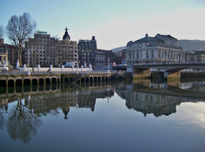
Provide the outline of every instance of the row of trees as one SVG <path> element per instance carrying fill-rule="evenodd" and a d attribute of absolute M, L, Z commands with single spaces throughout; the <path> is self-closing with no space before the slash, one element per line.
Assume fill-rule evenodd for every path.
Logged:
<path fill-rule="evenodd" d="M 18 16 L 15 15 L 10 18 L 6 27 L 6 29 L 4 32 L 4 30 L 3 26 L 0 26 L 0 38 L 3 38 L 4 34 L 5 33 L 7 34 L 8 38 L 14 45 L 18 47 L 18 60 L 20 65 L 22 65 L 22 56 L 24 44 L 27 39 L 33 34 L 37 26 L 36 27 L 36 22 L 33 20 L 32 19 L 30 14 L 28 13 L 23 13 L 22 15 Z"/>

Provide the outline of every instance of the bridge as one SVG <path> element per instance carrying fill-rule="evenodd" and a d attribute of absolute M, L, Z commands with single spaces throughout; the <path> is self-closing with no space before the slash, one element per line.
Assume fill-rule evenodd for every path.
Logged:
<path fill-rule="evenodd" d="M 115 69 L 116 70 L 125 70 L 126 68 L 126 71 L 131 73 L 133 74 L 133 78 L 147 78 L 152 76 L 152 72 L 158 72 L 163 73 L 163 77 L 167 79 L 177 78 L 178 80 L 180 77 L 180 71 L 185 69 L 189 69 L 191 68 L 196 69 L 205 70 L 205 62 L 181 62 L 179 63 L 144 63 L 132 64 L 116 66 Z"/>

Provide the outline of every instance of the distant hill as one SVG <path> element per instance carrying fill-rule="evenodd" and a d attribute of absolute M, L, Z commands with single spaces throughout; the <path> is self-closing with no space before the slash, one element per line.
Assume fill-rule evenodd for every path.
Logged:
<path fill-rule="evenodd" d="M 120 51 L 121 51 L 121 50 L 126 48 L 126 46 L 121 46 L 123 47 L 119 47 L 112 49 L 112 52 L 116 53 Z"/>
<path fill-rule="evenodd" d="M 205 50 L 205 40 L 179 40 L 178 43 L 178 45 L 182 47 L 183 49 L 184 50 L 188 50 L 186 51 L 193 50 Z"/>

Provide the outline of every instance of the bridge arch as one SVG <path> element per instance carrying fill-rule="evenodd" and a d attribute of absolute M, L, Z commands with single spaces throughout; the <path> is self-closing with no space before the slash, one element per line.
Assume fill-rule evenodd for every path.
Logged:
<path fill-rule="evenodd" d="M 8 93 L 14 93 L 15 83 L 14 81 L 16 80 L 8 80 L 8 85 L 9 89 L 8 87 Z"/>
<path fill-rule="evenodd" d="M 30 92 L 31 87 L 31 83 L 32 83 L 30 79 L 24 79 L 23 82 L 24 86 L 24 90 L 22 91 L 26 92 Z"/>
<path fill-rule="evenodd" d="M 45 89 L 47 90 L 50 90 L 51 83 L 51 79 L 50 78 L 46 78 L 45 81 L 45 87 L 46 85 Z"/>
<path fill-rule="evenodd" d="M 33 79 L 32 82 L 32 91 L 37 91 L 37 87 L 38 81 L 37 79 Z"/>
<path fill-rule="evenodd" d="M 39 91 L 43 91 L 45 86 L 44 80 L 45 79 L 41 78 L 39 80 Z"/>

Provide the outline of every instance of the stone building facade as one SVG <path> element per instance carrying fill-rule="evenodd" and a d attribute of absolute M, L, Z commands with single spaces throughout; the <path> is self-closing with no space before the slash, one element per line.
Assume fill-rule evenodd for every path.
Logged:
<path fill-rule="evenodd" d="M 1 65 L 5 63 L 6 62 L 8 63 L 6 64 L 13 66 L 15 68 L 17 62 L 18 56 L 18 47 L 16 46 L 4 43 L 4 41 L 2 38 L 0 41 L 1 41 L 0 46 L 0 63 Z"/>
<path fill-rule="evenodd" d="M 49 34 L 46 33 L 48 32 L 38 31 L 37 32 L 34 36 L 34 38 L 28 38 L 30 39 L 26 42 L 25 43 L 25 47 L 23 57 L 23 64 L 28 64 L 29 61 L 29 66 L 35 66 L 39 65 L 43 67 L 49 66 L 49 65 L 53 63 L 49 61 L 49 57 L 48 53 L 45 52 L 49 50 L 48 49 L 49 43 L 50 45 L 52 40 L 53 42 L 53 38 L 51 38 Z"/>
<path fill-rule="evenodd" d="M 114 60 L 117 65 L 120 64 L 125 64 L 126 62 L 126 54 L 127 50 L 125 49 L 123 49 L 115 53 Z"/>
<path fill-rule="evenodd" d="M 105 56 L 103 51 L 96 51 L 95 56 L 95 60 L 94 58 L 95 64 L 96 67 L 100 67 L 104 66 L 105 60 Z"/>
<path fill-rule="evenodd" d="M 66 27 L 65 31 L 65 35 L 64 33 L 63 39 L 58 41 L 57 49 L 58 51 L 58 60 L 60 65 L 63 65 L 67 63 L 68 62 L 74 62 L 77 66 L 78 62 L 78 48 L 77 41 L 74 41 L 70 40 L 70 37 L 67 30 L 68 30 Z"/>
<path fill-rule="evenodd" d="M 186 57 L 186 62 L 189 63 L 197 63 L 195 62 L 200 63 L 205 63 L 205 50 L 193 50 L 191 51 L 187 51 L 185 55 Z"/>
<path fill-rule="evenodd" d="M 64 64 L 68 62 L 78 62 L 78 53 L 77 42 L 75 41 L 71 41 L 66 27 L 65 31 L 66 30 L 62 40 L 59 40 L 50 36 L 47 32 L 38 31 L 34 36 L 34 38 L 30 38 L 25 44 L 25 46 L 23 58 L 24 64 L 28 64 L 28 60 L 29 62 L 29 66 L 37 67 L 35 66 L 39 65 L 42 67 L 49 67 L 50 65 L 57 66 Z M 29 56 L 29 61 L 28 59 Z"/>
<path fill-rule="evenodd" d="M 95 67 L 101 67 L 99 66 L 103 67 L 112 66 L 112 65 L 114 62 L 114 52 L 113 54 L 112 50 L 107 50 L 97 49 L 95 57 Z"/>
<path fill-rule="evenodd" d="M 97 49 L 97 43 L 95 37 L 96 36 L 92 36 L 92 39 L 90 40 L 79 40 L 78 45 L 78 50 L 79 64 L 80 66 L 85 64 L 88 65 L 91 63 L 93 65 L 95 65 L 95 57 Z"/>
<path fill-rule="evenodd" d="M 127 43 L 127 47 L 126 60 L 127 63 L 168 63 L 185 62 L 185 51 L 183 51 L 181 47 L 178 46 L 178 40 L 175 38 L 169 35 L 162 35 L 158 34 L 154 37 L 149 37 L 147 33 L 146 36 L 144 38 L 134 41 L 136 42 L 131 41 Z"/>
<path fill-rule="evenodd" d="M 195 52 L 194 50 L 196 61 L 197 62 L 205 63 L 205 50 L 196 50 Z"/>
<path fill-rule="evenodd" d="M 194 51 L 187 51 L 185 54 L 185 62 L 190 63 L 197 62 L 197 57 Z"/>

